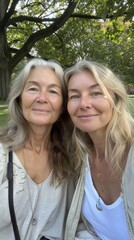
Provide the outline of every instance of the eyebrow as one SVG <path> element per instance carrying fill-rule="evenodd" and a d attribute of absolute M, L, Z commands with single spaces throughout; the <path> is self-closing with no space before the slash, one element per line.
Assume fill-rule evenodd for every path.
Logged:
<path fill-rule="evenodd" d="M 37 85 L 38 85 L 38 82 L 34 81 L 30 81 L 32 80 L 28 81 L 25 83 L 28 85 L 32 84 Z"/>
<path fill-rule="evenodd" d="M 99 87 L 101 86 L 97 83 L 95 84 L 94 84 L 88 87 L 90 88 L 91 88 L 91 89 L 96 87 L 99 86 Z"/>
<path fill-rule="evenodd" d="M 57 87 L 61 89 L 61 86 L 60 86 L 56 84 L 50 84 L 49 87 Z"/>
<path fill-rule="evenodd" d="M 26 85 L 27 84 L 28 85 L 33 84 L 38 86 L 40 84 L 36 81 L 33 80 L 27 81 Z M 61 89 L 61 86 L 60 86 L 56 84 L 53 83 L 49 85 L 50 89 L 52 87 L 57 87 Z"/>
<path fill-rule="evenodd" d="M 98 86 L 100 87 L 101 86 L 97 83 L 92 85 L 91 86 L 90 84 L 89 89 L 92 89 Z M 80 90 L 74 89 L 68 89 L 68 92 L 75 91 L 73 92 L 78 92 Z"/>

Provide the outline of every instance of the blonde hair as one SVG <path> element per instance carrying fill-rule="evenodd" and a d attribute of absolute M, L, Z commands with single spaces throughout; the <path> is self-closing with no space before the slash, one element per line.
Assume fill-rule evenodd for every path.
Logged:
<path fill-rule="evenodd" d="M 103 65 L 99 63 L 92 61 L 81 60 L 74 65 L 70 68 L 66 70 L 65 75 L 65 80 L 66 84 L 68 84 L 70 77 L 76 73 L 81 72 L 86 70 L 91 72 L 95 79 L 102 89 L 104 93 L 107 97 L 113 108 L 113 114 L 106 131 L 105 148 L 105 156 L 108 161 L 110 159 L 111 168 L 112 167 L 114 172 L 119 172 L 125 163 L 127 156 L 129 150 L 131 146 L 134 139 L 134 120 L 128 110 L 127 97 L 127 93 L 124 85 L 118 77 L 110 69 Z M 72 139 L 73 145 L 77 149 L 76 152 L 80 152 L 79 155 L 79 165 L 81 165 L 81 161 L 84 153 L 87 151 L 91 152 L 93 147 L 93 143 L 89 136 L 78 129 L 74 127 L 73 135 Z M 90 148 L 87 148 L 87 144 L 90 144 Z M 78 159 L 77 164 L 78 166 Z"/>

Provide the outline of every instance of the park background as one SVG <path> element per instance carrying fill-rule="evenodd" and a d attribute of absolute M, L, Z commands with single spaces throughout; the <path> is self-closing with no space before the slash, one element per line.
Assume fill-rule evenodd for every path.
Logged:
<path fill-rule="evenodd" d="M 0 0 L 0 125 L 6 124 L 7 118 L 7 106 L 5 106 L 8 95 L 11 82 L 20 70 L 28 60 L 34 57 L 41 57 L 46 60 L 50 59 L 54 59 L 62 64 L 63 68 L 67 68 L 73 64 L 79 59 L 96 60 L 108 66 L 117 73 L 124 83 L 128 93 L 128 102 L 129 108 L 134 116 L 134 30 L 134 0 L 80 0 L 63 0 L 59 1 L 53 0 L 24 0 Z"/>

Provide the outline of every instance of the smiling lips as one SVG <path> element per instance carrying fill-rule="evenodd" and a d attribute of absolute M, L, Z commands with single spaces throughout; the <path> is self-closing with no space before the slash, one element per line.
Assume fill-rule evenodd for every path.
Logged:
<path fill-rule="evenodd" d="M 44 109 L 35 109 L 37 108 L 31 110 L 39 113 L 49 113 L 51 111 Z"/>
<path fill-rule="evenodd" d="M 84 115 L 78 115 L 77 117 L 81 119 L 91 119 L 99 115 L 97 114 L 88 114 Z"/>

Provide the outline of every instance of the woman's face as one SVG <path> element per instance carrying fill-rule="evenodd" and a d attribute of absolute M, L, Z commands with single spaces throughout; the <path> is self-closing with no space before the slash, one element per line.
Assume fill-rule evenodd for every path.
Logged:
<path fill-rule="evenodd" d="M 102 132 L 104 133 L 112 115 L 112 107 L 108 99 L 104 94 L 102 90 L 90 71 L 84 70 L 84 71 L 76 73 L 70 77 L 68 84 L 68 111 L 75 126 L 79 129 L 89 134 Z"/>
<path fill-rule="evenodd" d="M 62 111 L 63 98 L 62 94 L 62 90 L 60 81 L 55 74 L 54 71 L 48 68 L 41 67 L 37 67 L 39 68 L 32 69 L 27 80 L 22 93 L 21 98 L 21 105 L 23 114 L 25 118 L 30 124 L 34 125 L 43 126 L 43 125 L 48 126 L 52 126 L 54 122 L 56 122 L 60 115 Z"/>

